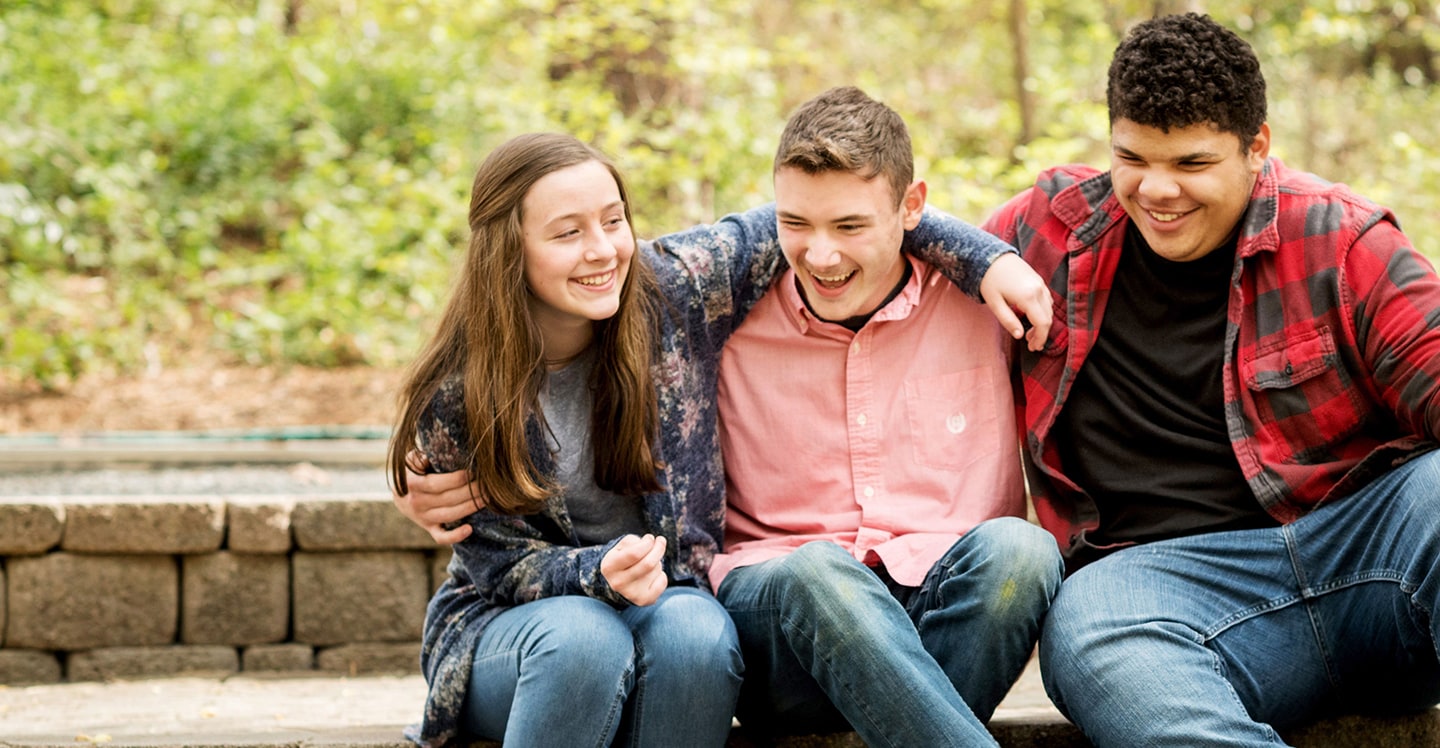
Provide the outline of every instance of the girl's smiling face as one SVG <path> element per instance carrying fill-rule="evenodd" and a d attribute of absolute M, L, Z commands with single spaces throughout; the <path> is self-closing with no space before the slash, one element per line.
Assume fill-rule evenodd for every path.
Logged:
<path fill-rule="evenodd" d="M 607 168 L 597 161 L 588 161 L 553 172 L 536 181 L 522 202 L 522 233 L 525 253 L 524 274 L 531 296 L 531 311 L 548 340 L 617 314 L 620 296 L 636 246 L 617 183 Z"/>

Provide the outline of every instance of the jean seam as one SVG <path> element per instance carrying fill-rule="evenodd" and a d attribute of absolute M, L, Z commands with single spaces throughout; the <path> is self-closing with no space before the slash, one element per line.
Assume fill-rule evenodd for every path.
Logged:
<path fill-rule="evenodd" d="M 620 707 L 623 714 L 624 702 L 629 700 L 631 708 L 630 735 L 630 744 L 638 748 L 640 741 L 640 732 L 638 728 L 642 723 L 642 715 L 644 704 L 645 684 L 645 654 L 641 636 L 635 636 L 635 655 L 633 660 L 635 664 L 629 672 L 634 672 L 634 685 L 628 699 L 620 700 Z"/>
<path fill-rule="evenodd" d="M 1304 609 L 1316 647 L 1325 670 L 1326 678 L 1333 688 L 1339 688 L 1340 684 L 1339 674 L 1336 670 L 1332 653 L 1326 645 L 1323 622 L 1319 618 L 1314 607 L 1308 602 L 1316 596 L 1300 561 L 1300 556 L 1293 527 L 1281 527 L 1281 534 L 1297 585 L 1297 590 L 1306 603 Z"/>
<path fill-rule="evenodd" d="M 596 744 L 596 748 L 606 748 L 607 743 L 606 739 L 612 732 L 612 728 L 619 718 L 619 714 L 623 713 L 623 709 L 627 699 L 621 697 L 621 690 L 620 686 L 634 671 L 633 665 L 626 669 L 622 675 L 620 683 L 616 683 L 616 698 L 612 700 L 611 708 L 606 718 L 605 725 L 600 741 Z"/>
<path fill-rule="evenodd" d="M 884 733 L 879 724 L 870 712 L 869 704 L 865 699 L 859 698 L 847 679 L 837 679 L 839 685 L 854 704 L 858 706 L 864 718 L 872 729 L 867 732 L 882 735 L 886 740 L 886 745 L 895 746 Z M 801 632 L 789 616 L 781 615 L 780 621 L 787 640 L 792 641 L 800 637 Z M 842 672 L 833 666 L 833 662 L 822 649 L 815 647 L 812 640 L 812 650 L 823 662 L 827 670 L 832 673 Z M 849 715 L 845 715 L 847 719 L 853 722 Z M 814 679 L 814 672 L 810 675 Z"/>

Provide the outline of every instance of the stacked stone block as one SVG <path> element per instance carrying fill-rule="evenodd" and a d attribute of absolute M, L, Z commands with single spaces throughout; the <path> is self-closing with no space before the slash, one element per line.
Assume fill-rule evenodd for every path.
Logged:
<path fill-rule="evenodd" d="M 357 497 L 0 497 L 0 685 L 163 676 L 318 670 L 336 673 L 416 672 L 426 601 L 444 577 L 449 554 L 395 511 L 387 494 Z"/>

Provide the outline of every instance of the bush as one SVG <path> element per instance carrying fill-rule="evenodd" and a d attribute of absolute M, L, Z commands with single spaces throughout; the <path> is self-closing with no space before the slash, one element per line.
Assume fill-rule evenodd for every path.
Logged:
<path fill-rule="evenodd" d="M 907 116 L 933 203 L 976 222 L 1048 164 L 1072 160 L 1105 163 L 1104 69 L 1124 21 L 1151 9 L 1151 3 L 1076 4 L 1054 0 L 1009 5 L 956 0 L 838 6 L 811 0 L 522 0 L 518 2 L 439 0 L 39 0 L 1 5 L 0 9 L 0 247 L 5 292 L 0 302 L 0 378 L 60 388 L 87 371 L 172 362 L 200 345 L 243 362 L 395 365 L 409 360 L 444 297 L 455 253 L 466 240 L 465 213 L 472 171 L 489 148 L 519 131 L 564 130 L 595 143 L 618 159 L 630 181 L 639 233 L 654 235 L 768 201 L 770 157 L 784 118 L 795 105 L 831 84 L 859 84 Z M 1427 204 L 1440 160 L 1440 103 L 1412 73 L 1317 64 L 1381 38 L 1380 19 L 1282 2 L 1251 18 L 1248 3 L 1211 3 L 1218 18 L 1252 34 L 1271 78 L 1276 148 L 1291 164 L 1339 177 L 1394 207 L 1428 255 L 1440 253 Z M 1014 49 L 1004 11 L 1027 6 L 1036 135 L 1022 144 L 1009 69 Z"/>

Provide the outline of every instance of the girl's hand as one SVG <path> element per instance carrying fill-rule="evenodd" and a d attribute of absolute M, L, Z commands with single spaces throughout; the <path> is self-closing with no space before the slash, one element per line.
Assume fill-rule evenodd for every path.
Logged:
<path fill-rule="evenodd" d="M 634 605 L 644 606 L 654 603 L 667 588 L 668 582 L 664 572 L 663 561 L 666 548 L 666 538 L 647 534 L 643 536 L 625 535 L 603 558 L 600 565 L 601 573 L 613 589 Z"/>
<path fill-rule="evenodd" d="M 468 470 L 449 473 L 426 473 L 429 467 L 427 458 L 419 452 L 412 450 L 406 455 L 408 494 L 392 494 L 392 500 L 402 514 L 427 531 L 437 543 L 448 545 L 460 542 L 472 533 L 471 525 L 459 522 L 483 506 L 479 496 L 479 485 L 471 485 Z"/>

